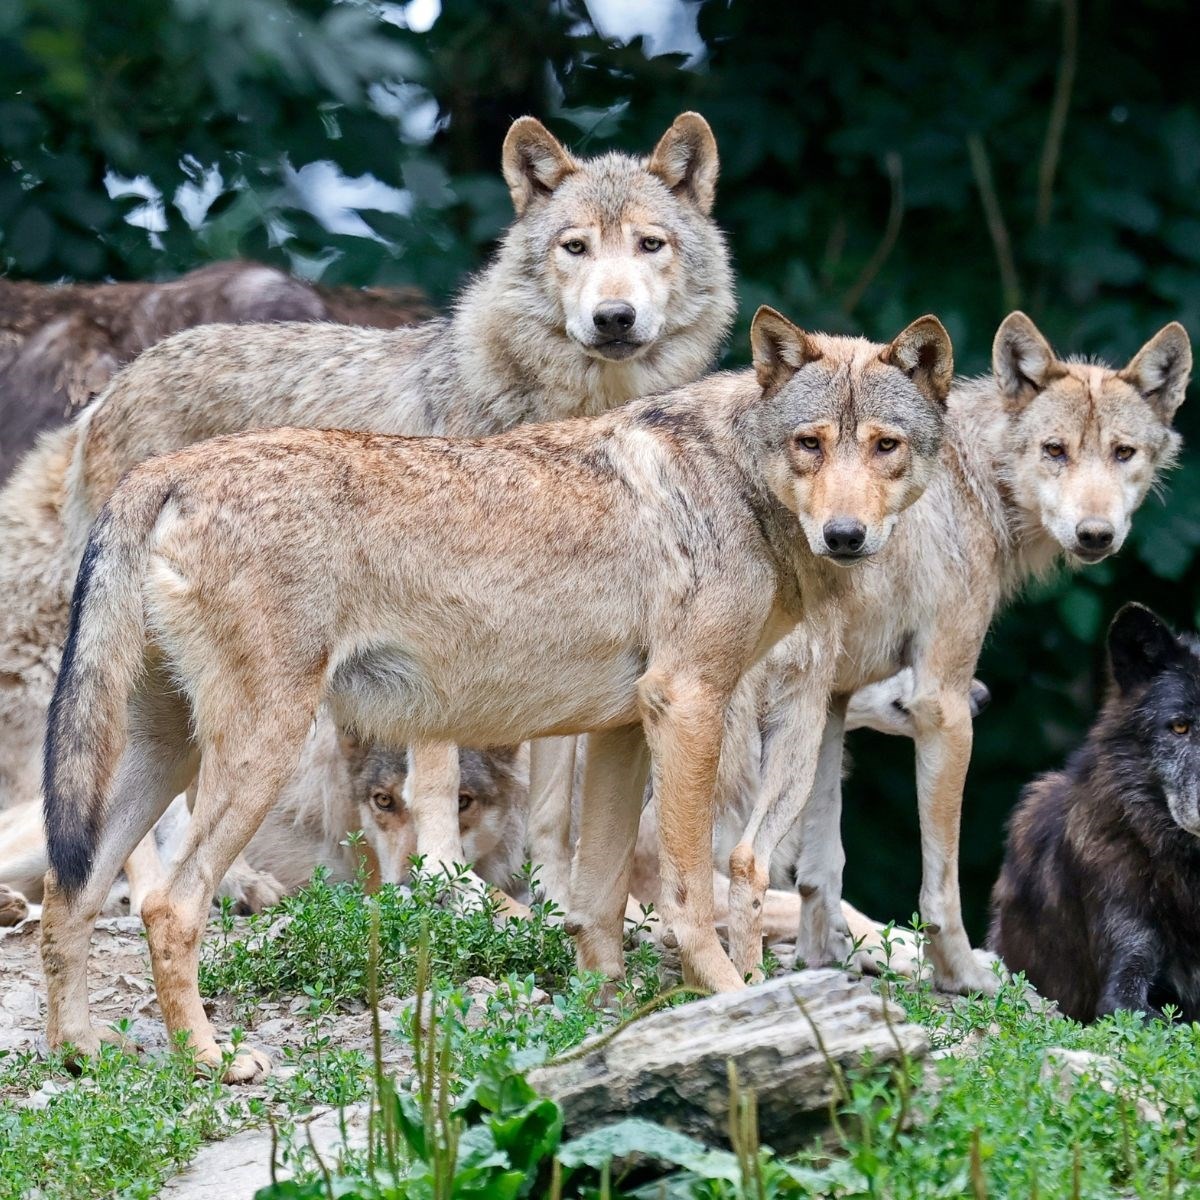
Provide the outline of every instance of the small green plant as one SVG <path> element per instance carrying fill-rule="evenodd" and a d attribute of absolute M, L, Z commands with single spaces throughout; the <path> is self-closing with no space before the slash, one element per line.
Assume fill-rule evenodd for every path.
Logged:
<path fill-rule="evenodd" d="M 465 877 L 417 871 L 406 889 L 386 885 L 373 895 L 380 922 L 380 987 L 403 996 L 411 994 L 415 985 L 416 950 L 424 929 L 428 932 L 432 978 L 442 983 L 460 983 L 472 977 L 534 976 L 544 986 L 562 986 L 573 971 L 573 946 L 550 905 L 535 905 L 530 920 L 501 920 L 495 900 L 477 896 L 468 904 L 462 901 Z M 201 966 L 201 990 L 206 994 L 227 994 L 250 1009 L 263 997 L 303 994 L 307 986 L 329 1001 L 366 998 L 370 915 L 362 881 L 331 885 L 325 872 L 318 872 L 310 886 L 238 927 L 232 915 L 223 916 L 219 937 L 207 945 Z"/>

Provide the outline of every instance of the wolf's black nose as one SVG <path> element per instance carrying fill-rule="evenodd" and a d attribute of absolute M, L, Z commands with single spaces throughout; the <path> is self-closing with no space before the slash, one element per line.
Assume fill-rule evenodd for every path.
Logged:
<path fill-rule="evenodd" d="M 593 315 L 594 324 L 598 331 L 610 337 L 618 337 L 628 332 L 633 326 L 636 320 L 636 310 L 629 304 L 622 301 L 604 301 L 597 306 Z"/>
<path fill-rule="evenodd" d="M 862 550 L 866 537 L 866 527 L 857 520 L 850 518 L 836 518 L 826 522 L 823 528 L 823 535 L 826 545 L 833 554 L 854 554 Z"/>
<path fill-rule="evenodd" d="M 1080 522 L 1076 528 L 1076 536 L 1081 549 L 1092 554 L 1108 550 L 1113 544 L 1115 533 L 1114 529 L 1110 522 L 1098 519 L 1089 519 Z"/>

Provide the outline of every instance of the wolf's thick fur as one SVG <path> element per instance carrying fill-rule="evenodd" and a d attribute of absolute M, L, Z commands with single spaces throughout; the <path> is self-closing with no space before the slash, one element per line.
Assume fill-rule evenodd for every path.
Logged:
<path fill-rule="evenodd" d="M 1005 862 L 994 891 L 990 944 L 1011 971 L 1023 971 L 1041 994 L 1056 1001 L 1066 1015 L 1085 1022 L 1121 1009 L 1161 1016 L 1163 1005 L 1172 1004 L 1185 1022 L 1200 1020 L 1200 638 L 1174 635 L 1150 610 L 1130 604 L 1116 616 L 1108 637 L 1112 680 L 1108 698 L 1085 742 L 1062 770 L 1042 776 L 1027 787 L 1011 818 Z"/>
<path fill-rule="evenodd" d="M 971 746 L 970 687 L 982 644 L 996 610 L 1032 577 L 1059 562 L 1095 561 L 1121 548 L 1134 512 L 1159 474 L 1175 457 L 1180 439 L 1170 423 L 1184 396 L 1191 365 L 1191 347 L 1182 325 L 1168 324 L 1122 369 L 1058 359 L 1028 317 L 1014 312 L 995 335 L 993 379 L 958 382 L 950 396 L 941 470 L 920 501 L 900 517 L 894 537 L 868 570 L 855 573 L 845 596 L 834 698 L 821 749 L 817 785 L 809 802 L 794 769 L 795 748 L 808 733 L 788 695 L 824 650 L 804 627 L 780 645 L 751 682 L 755 698 L 743 701 L 741 743 L 761 753 L 763 782 L 740 845 L 731 853 L 731 949 L 738 967 L 753 968 L 762 947 L 755 913 L 777 845 L 801 809 L 794 877 L 805 902 L 797 954 L 812 965 L 843 959 L 850 947 L 839 909 L 843 856 L 840 844 L 842 715 L 850 694 L 905 665 L 915 674 L 909 707 L 915 733 L 923 867 L 920 912 L 931 931 L 931 953 L 937 985 L 950 991 L 995 991 L 996 979 L 970 948 L 961 918 L 957 876 L 959 817 Z"/>
<path fill-rule="evenodd" d="M 41 725 L 65 628 L 67 600 L 89 525 L 126 470 L 152 455 L 246 428 L 279 425 L 349 428 L 389 433 L 483 435 L 525 422 L 603 412 L 643 395 L 690 382 L 711 366 L 734 314 L 732 279 L 725 242 L 712 217 L 718 159 L 713 135 L 701 116 L 683 113 L 645 160 L 618 153 L 576 160 L 531 117 L 516 121 L 505 143 L 503 166 L 519 214 L 490 265 L 468 285 L 450 315 L 404 331 L 285 325 L 200 328 L 161 342 L 120 373 L 72 429 L 73 451 L 56 441 L 54 454 L 74 454 L 63 489 L 64 544 L 58 551 L 0 495 L 0 522 L 12 511 L 16 549 L 1 544 L 0 587 L 0 805 L 32 796 Z M 421 849 L 439 859 L 462 861 L 461 846 L 429 844 Z M 43 580 L 31 615 L 30 580 Z"/>
<path fill-rule="evenodd" d="M 64 422 L 73 411 L 95 396 L 119 368 L 161 339 L 188 327 L 216 322 L 273 321 L 333 321 L 390 328 L 413 323 L 430 315 L 427 303 L 412 289 L 321 288 L 259 263 L 232 261 L 199 268 L 174 280 L 158 282 L 48 285 L 0 279 L 0 483 L 41 433 Z"/>
<path fill-rule="evenodd" d="M 86 998 L 86 950 L 96 912 L 122 862 L 200 763 L 198 798 L 184 850 L 166 885 L 143 905 L 161 1006 L 169 1029 L 187 1031 L 203 1061 L 220 1055 L 196 988 L 199 947 L 214 886 L 258 827 L 293 772 L 317 708 L 325 701 L 341 726 L 388 745 L 442 741 L 494 745 L 591 730 L 572 918 L 582 967 L 619 975 L 629 868 L 651 748 L 659 816 L 664 918 L 694 984 L 726 990 L 744 986 L 714 933 L 712 902 L 712 797 L 727 704 L 744 670 L 800 621 L 823 622 L 850 577 L 828 560 L 854 555 L 828 529 L 861 528 L 858 550 L 876 547 L 935 472 L 952 351 L 944 328 L 927 316 L 886 345 L 806 334 L 766 309 L 752 325 L 756 373 L 718 376 L 603 417 L 519 429 L 484 440 L 413 438 L 290 429 L 247 433 L 165 455 L 132 471 L 98 516 L 84 555 L 46 740 L 45 800 L 53 881 L 47 885 L 42 931 L 51 1042 L 95 1049 Z M 241 1054 L 227 1073 L 231 1080 L 255 1078 L 266 1068 L 261 1056 Z M 828 691 L 815 671 L 809 712 L 818 730 Z"/>

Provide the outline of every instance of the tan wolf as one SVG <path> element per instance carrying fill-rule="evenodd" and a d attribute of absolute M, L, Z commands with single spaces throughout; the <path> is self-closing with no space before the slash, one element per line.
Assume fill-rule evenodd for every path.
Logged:
<path fill-rule="evenodd" d="M 0 502 L 0 807 L 35 796 L 42 731 L 66 624 L 70 587 L 91 520 L 127 469 L 151 456 L 218 435 L 270 425 L 339 427 L 390 433 L 483 435 L 529 421 L 603 413 L 634 398 L 692 381 L 712 366 L 735 311 L 731 271 L 725 242 L 712 216 L 718 168 L 716 141 L 703 117 L 688 112 L 675 119 L 647 159 L 612 153 L 590 159 L 575 158 L 532 117 L 514 122 L 503 147 L 503 172 L 518 213 L 490 265 L 468 285 L 449 315 L 408 330 L 351 329 L 327 325 L 207 326 L 162 341 L 123 370 L 79 420 L 69 441 L 54 442 L 55 462 L 26 464 Z M 457 835 L 421 848 L 434 859 L 463 861 Z M 36 519 L 50 502 L 63 505 L 65 532 Z M 441 832 L 455 829 L 452 790 Z"/>
<path fill-rule="evenodd" d="M 788 693 L 819 647 L 804 627 L 779 646 L 755 679 L 756 702 L 743 705 L 744 742 L 762 741 L 762 784 L 741 841 L 731 854 L 731 949 L 736 965 L 749 971 L 762 953 L 757 903 L 765 889 L 776 847 L 802 809 L 793 877 L 804 900 L 797 954 L 811 965 L 843 960 L 851 947 L 839 904 L 844 856 L 840 842 L 842 727 L 847 699 L 858 689 L 905 666 L 913 672 L 913 691 L 906 705 L 914 727 L 923 870 L 919 910 L 930 931 L 935 983 L 948 991 L 994 991 L 998 982 L 984 959 L 972 953 L 961 919 L 957 871 L 960 809 L 972 742 L 970 690 L 983 639 L 998 608 L 1032 578 L 1060 563 L 1094 563 L 1122 548 L 1134 513 L 1163 470 L 1173 463 L 1180 441 L 1171 420 L 1184 398 L 1193 359 L 1183 326 L 1169 323 L 1122 369 L 1058 358 L 1028 316 L 1016 311 L 1002 323 L 994 339 L 992 378 L 959 381 L 951 391 L 940 470 L 920 501 L 899 518 L 892 540 L 868 570 L 854 573 L 844 601 L 835 694 L 821 744 L 817 783 L 808 803 L 793 768 L 796 748 L 809 734 L 803 709 L 789 702 Z M 756 713 L 769 712 L 761 737 Z"/>
<path fill-rule="evenodd" d="M 203 1062 L 221 1057 L 197 990 L 197 959 L 213 890 L 292 776 L 316 711 L 324 703 L 341 726 L 383 744 L 499 745 L 591 730 L 572 916 L 581 967 L 619 976 L 628 879 L 650 752 L 658 806 L 663 918 L 691 982 L 706 989 L 743 987 L 713 928 L 712 801 L 726 708 L 743 672 L 799 623 L 833 620 L 853 564 L 882 549 L 898 517 L 935 474 L 953 358 L 948 335 L 933 316 L 917 320 L 888 345 L 804 333 L 766 308 L 753 321 L 755 372 L 720 375 L 601 417 L 528 427 L 485 439 L 402 438 L 343 431 L 283 430 L 243 433 L 163 456 L 132 470 L 98 516 L 82 558 L 46 739 L 45 807 L 50 859 L 42 925 L 51 1043 L 92 1051 L 99 1039 L 88 1018 L 86 964 L 92 921 L 123 861 L 199 768 L 198 795 L 185 846 L 165 885 L 143 903 L 159 1000 L 170 1031 L 186 1031 Z M 267 1067 L 262 1055 L 240 1053 L 226 1072 L 231 1081 L 258 1078 Z M 815 669 L 809 714 L 819 730 L 829 682 Z"/>

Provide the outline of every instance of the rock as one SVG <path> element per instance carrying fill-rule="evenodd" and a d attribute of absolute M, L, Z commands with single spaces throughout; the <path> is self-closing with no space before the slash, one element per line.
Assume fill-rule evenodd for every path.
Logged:
<path fill-rule="evenodd" d="M 1041 1072 L 1042 1080 L 1055 1085 L 1058 1092 L 1064 1098 L 1070 1095 L 1077 1080 L 1089 1079 L 1095 1082 L 1105 1091 L 1111 1094 L 1122 1093 L 1123 1069 L 1117 1061 L 1108 1056 L 1088 1051 L 1051 1047 L 1046 1051 Z M 1165 1118 L 1157 1104 L 1145 1097 L 1136 1094 L 1131 1087 L 1125 1093 L 1127 1099 L 1133 1102 L 1142 1121 L 1160 1125 Z"/>
<path fill-rule="evenodd" d="M 159 1200 L 252 1200 L 257 1190 L 271 1183 L 272 1138 L 268 1129 L 249 1129 L 222 1141 L 204 1146 L 183 1173 L 168 1181 L 159 1193 Z M 369 1106 L 363 1103 L 344 1110 L 348 1138 L 343 1144 L 338 1110 L 327 1110 L 307 1124 L 314 1146 L 328 1166 L 335 1167 L 342 1144 L 361 1149 L 366 1146 Z M 294 1139 L 294 1146 L 307 1148 L 308 1140 L 303 1128 L 299 1126 Z M 276 1173 L 280 1180 L 288 1178 L 291 1172 L 281 1163 Z"/>
<path fill-rule="evenodd" d="M 923 1058 L 929 1045 L 922 1028 L 906 1022 L 899 1007 L 889 1004 L 884 1019 L 884 1001 L 867 982 L 837 970 L 814 970 L 777 978 L 740 992 L 718 995 L 650 1015 L 610 1036 L 583 1045 L 577 1055 L 532 1071 L 529 1083 L 562 1104 L 569 1132 L 576 1133 L 628 1116 L 642 1116 L 709 1142 L 727 1140 L 729 1101 L 728 1063 L 734 1063 L 741 1086 L 757 1092 L 761 1139 L 782 1153 L 799 1147 L 824 1123 L 835 1086 L 830 1060 L 847 1070 L 860 1065 L 866 1053 L 882 1068 L 904 1057 Z"/>

